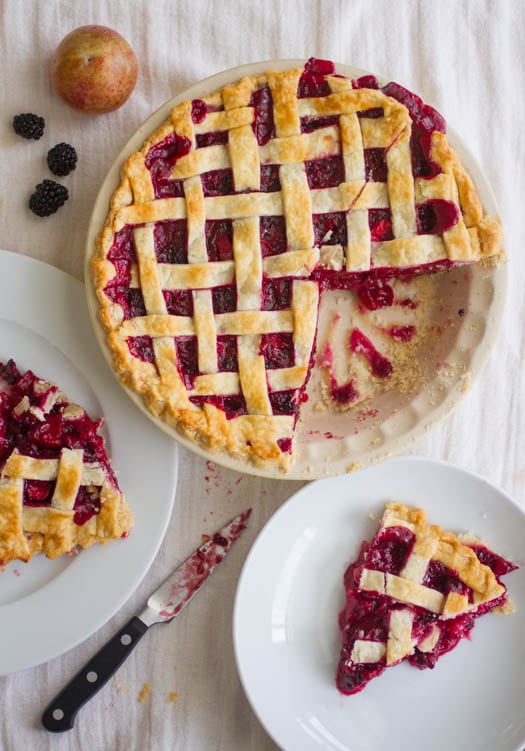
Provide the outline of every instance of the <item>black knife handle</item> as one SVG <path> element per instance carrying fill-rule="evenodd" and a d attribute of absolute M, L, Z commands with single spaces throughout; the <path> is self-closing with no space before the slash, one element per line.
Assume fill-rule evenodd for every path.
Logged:
<path fill-rule="evenodd" d="M 73 728 L 75 716 L 80 708 L 102 688 L 129 655 L 148 628 L 138 617 L 134 616 L 127 624 L 116 633 L 72 679 L 47 707 L 42 716 L 42 724 L 49 732 L 63 732 Z"/>

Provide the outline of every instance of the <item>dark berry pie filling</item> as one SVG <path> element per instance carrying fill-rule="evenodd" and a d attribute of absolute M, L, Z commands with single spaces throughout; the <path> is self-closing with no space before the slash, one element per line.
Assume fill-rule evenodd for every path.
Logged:
<path fill-rule="evenodd" d="M 108 257 L 115 266 L 115 276 L 105 290 L 110 300 L 121 307 L 125 319 L 147 315 L 140 289 L 130 288 L 131 270 L 136 261 L 132 225 L 127 225 L 117 233 Z M 324 289 L 341 288 L 356 289 L 359 300 L 366 308 L 373 310 L 393 304 L 393 291 L 387 279 L 404 273 L 381 269 L 366 273 L 333 272 L 319 267 L 312 273 Z M 434 130 L 445 130 L 444 122 L 437 113 L 397 84 L 389 84 L 381 90 L 406 105 L 417 128 L 418 137 L 411 144 L 414 173 L 428 176 L 436 172 L 429 159 L 429 145 L 424 138 Z M 170 178 L 178 159 L 190 152 L 189 139 L 173 134 L 149 149 L 146 160 L 157 198 L 184 196 L 182 181 Z M 154 231 L 156 256 L 159 264 L 188 264 L 186 220 L 156 222 Z M 458 213 L 455 205 L 442 200 L 433 200 L 417 206 L 417 229 L 420 234 L 441 234 L 458 222 Z M 207 220 L 204 232 L 209 262 L 233 260 L 233 226 L 231 220 Z M 304 163 L 310 189 L 331 189 L 344 181 L 344 164 L 341 156 L 320 158 Z M 254 92 L 249 105 L 254 108 L 253 128 L 261 147 L 275 137 L 272 96 L 268 86 Z M 259 221 L 261 254 L 265 259 L 288 251 L 285 217 L 281 216 L 262 216 Z M 312 216 L 315 246 L 347 245 L 346 215 L 326 213 Z M 298 98 L 327 96 L 329 92 L 326 76 L 335 74 L 335 68 L 332 62 L 310 59 L 299 82 Z M 261 348 L 268 369 L 294 366 L 293 336 L 276 334 L 263 337 Z M 263 279 L 261 310 L 285 310 L 291 303 L 292 278 Z M 384 379 L 392 372 L 392 366 L 356 328 L 351 335 L 350 350 L 368 358 L 374 375 Z M 177 337 L 178 369 L 189 389 L 198 373 L 198 342 L 184 337 Z M 204 196 L 209 197 L 235 194 L 233 175 L 229 169 L 206 172 L 201 177 Z M 365 172 L 367 181 L 386 183 L 388 176 L 385 148 L 369 148 L 364 150 Z M 379 243 L 391 240 L 393 236 L 391 215 L 389 209 L 370 209 L 368 213 L 372 241 Z M 181 289 L 168 289 L 163 292 L 170 315 L 191 316 L 193 312 L 191 292 Z M 212 288 L 214 313 L 233 312 L 236 308 L 235 286 Z M 234 337 L 227 341 L 217 339 L 217 358 L 220 371 L 234 371 L 237 366 Z M 130 354 L 145 362 L 155 362 L 151 337 L 143 336 L 128 339 Z M 227 398 L 192 398 L 193 403 L 212 402 L 230 416 L 243 410 L 239 394 Z M 261 192 L 280 190 L 278 165 L 267 164 L 261 167 Z M 294 414 L 298 408 L 299 399 L 269 394 L 274 414 Z M 349 403 L 358 397 L 353 383 L 339 384 L 334 381 L 330 392 L 337 403 Z M 302 118 L 301 131 L 310 132 L 337 124 L 336 116 Z M 227 132 L 209 132 L 197 136 L 197 149 L 227 143 Z M 197 124 L 203 122 L 208 112 L 215 111 L 202 100 L 193 100 L 192 119 Z M 445 261 L 413 268 L 408 273 L 439 271 L 451 264 Z M 354 88 L 380 88 L 375 78 L 367 76 L 353 82 Z M 377 118 L 383 115 L 382 109 L 359 112 L 361 117 Z M 392 332 L 392 337 L 402 338 L 405 334 Z M 234 410 L 229 406 L 233 398 L 237 399 Z"/>
<path fill-rule="evenodd" d="M 108 461 L 103 439 L 100 434 L 101 420 L 94 421 L 78 407 L 73 414 L 67 409 L 70 405 L 66 398 L 56 387 L 41 380 L 30 371 L 21 374 L 14 361 L 10 360 L 5 364 L 0 364 L 0 467 L 15 452 L 34 459 L 59 459 L 62 449 L 83 449 L 84 462 L 101 465 L 106 475 L 116 484 L 116 478 Z M 80 486 L 74 505 L 74 523 L 81 526 L 100 510 L 100 485 Z M 23 504 L 31 507 L 50 506 L 57 480 L 25 479 L 23 489 Z"/>
<path fill-rule="evenodd" d="M 93 264 L 102 318 L 120 373 L 167 421 L 206 445 L 233 446 L 232 453 L 287 467 L 278 451 L 288 454 L 314 357 L 319 294 L 326 290 L 353 290 L 359 310 L 372 311 L 406 303 L 395 298 L 391 280 L 444 271 L 458 264 L 496 253 L 496 221 L 484 214 L 470 223 L 479 207 L 471 211 L 470 180 L 445 138 L 446 124 L 440 114 L 398 83 L 382 83 L 369 74 L 352 80 L 338 74 L 332 61 L 310 58 L 302 70 L 274 71 L 247 77 L 205 97 L 174 105 L 168 120 L 127 161 Z M 394 366 L 357 327 L 352 328 L 347 346 L 351 356 L 363 360 L 375 379 L 389 379 Z M 346 406 L 360 397 L 352 378 L 339 382 L 329 370 L 329 393 L 333 403 Z M 409 342 L 415 334 L 412 326 L 392 326 L 386 333 L 397 342 Z M 227 436 L 213 439 L 219 422 Z M 258 425 L 266 437 L 254 435 Z"/>
<path fill-rule="evenodd" d="M 81 406 L 70 401 L 58 386 L 38 377 L 30 370 L 21 372 L 12 359 L 0 365 L 0 567 L 16 559 L 27 562 L 35 555 L 42 553 L 48 558 L 54 558 L 91 545 L 127 536 L 133 524 L 132 515 L 120 490 L 105 447 L 101 429 L 103 420 L 92 420 Z"/>
<path fill-rule="evenodd" d="M 500 578 L 516 569 L 515 565 L 481 543 L 461 540 L 437 527 L 429 527 L 421 510 L 409 509 L 401 504 L 388 504 L 381 527 L 372 541 L 363 542 L 356 560 L 347 567 L 343 578 L 346 595 L 345 606 L 339 616 L 342 643 L 335 684 L 343 694 L 359 693 L 372 678 L 379 676 L 386 668 L 405 660 L 419 669 L 433 668 L 440 657 L 454 648 L 460 640 L 470 635 L 477 618 L 499 606 L 509 605 L 506 588 Z M 458 572 L 445 563 L 443 557 L 451 556 L 463 569 Z"/>

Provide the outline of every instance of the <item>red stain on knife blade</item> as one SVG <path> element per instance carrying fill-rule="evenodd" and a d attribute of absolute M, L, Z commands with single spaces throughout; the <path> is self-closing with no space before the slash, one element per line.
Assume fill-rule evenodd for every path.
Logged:
<path fill-rule="evenodd" d="M 251 508 L 237 517 L 216 533 L 193 553 L 182 565 L 178 572 L 176 579 L 171 586 L 167 597 L 158 613 L 160 617 L 170 619 L 177 615 L 184 606 L 202 585 L 212 571 L 223 559 L 246 526 L 247 521 L 251 513 Z"/>

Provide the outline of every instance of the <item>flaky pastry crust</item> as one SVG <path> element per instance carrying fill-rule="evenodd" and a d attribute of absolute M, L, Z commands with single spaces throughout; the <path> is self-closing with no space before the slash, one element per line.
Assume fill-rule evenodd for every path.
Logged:
<path fill-rule="evenodd" d="M 2 412 L 2 443 L 15 442 L 14 448 L 0 465 L 0 566 L 16 559 L 28 562 L 33 555 L 43 553 L 50 559 L 98 543 L 127 536 L 133 525 L 133 516 L 118 485 L 98 431 L 100 425 L 91 421 L 80 405 L 72 404 L 58 387 L 36 378 L 29 371 L 22 378 L 35 379 L 31 385 L 32 397 L 24 396 L 9 413 Z M 38 432 L 51 434 L 58 422 L 65 439 L 75 444 L 84 443 L 85 447 L 57 446 L 58 437 L 51 435 L 43 448 Z M 21 429 L 22 442 L 17 446 L 17 434 L 10 436 L 9 421 L 25 421 L 27 427 Z M 6 384 L 0 379 L 4 399 L 16 385 Z M 45 496 L 41 498 L 32 495 L 29 486 Z M 33 454 L 27 454 L 33 433 Z M 77 500 L 83 498 L 84 508 L 77 508 Z"/>
<path fill-rule="evenodd" d="M 300 395 L 311 367 L 316 334 L 319 287 L 314 275 L 327 256 L 332 273 L 365 274 L 377 268 L 399 271 L 427 265 L 464 263 L 502 256 L 499 222 L 485 213 L 471 179 L 442 132 L 433 131 L 429 154 L 437 169 L 432 177 L 414 177 L 411 162 L 412 119 L 406 105 L 376 88 L 355 88 L 350 79 L 334 75 L 324 77 L 329 90 L 325 96 L 297 97 L 301 68 L 246 77 L 204 97 L 197 117 L 189 100 L 174 106 L 169 119 L 147 138 L 142 148 L 127 158 L 92 259 L 92 272 L 99 310 L 115 370 L 123 384 L 142 397 L 150 413 L 205 449 L 230 453 L 234 458 L 285 470 L 291 465 L 296 414 L 274 414 L 269 395 L 278 390 L 294 390 Z M 142 293 L 146 314 L 126 318 L 122 307 L 108 293 L 118 275 L 111 254 L 120 232 L 131 226 L 136 256 L 130 274 L 129 287 Z M 170 178 L 183 186 L 182 195 L 157 196 L 148 159 L 154 149 L 176 137 L 184 146 L 170 168 Z M 188 263 L 158 262 L 155 253 L 155 224 L 172 221 L 186 221 Z M 294 334 L 295 365 L 281 370 L 267 370 L 260 349 L 261 336 L 274 332 Z M 348 242 L 337 254 L 315 239 L 311 217 L 334 212 L 345 213 Z M 457 221 L 440 235 L 418 233 L 417 205 L 439 201 L 457 207 Z M 206 248 L 206 222 L 233 221 L 233 259 L 209 261 Z M 345 178 L 337 184 L 322 188 L 310 187 L 304 165 L 331 156 L 343 157 Z M 285 217 L 287 250 L 277 255 L 262 255 L 259 237 L 259 217 Z M 290 309 L 261 311 L 263 280 L 289 278 L 293 287 Z M 197 336 L 199 373 L 188 386 L 178 360 L 175 338 Z M 271 92 L 274 134 L 263 142 L 257 142 L 254 97 L 263 90 Z M 238 372 L 217 372 L 216 336 L 238 336 Z M 204 195 L 200 176 L 216 170 L 232 170 L 235 192 L 230 195 Z M 367 212 L 386 207 L 392 216 L 393 239 L 372 242 Z M 364 156 L 366 149 L 382 150 L 388 174 L 386 182 L 367 180 Z M 193 316 L 169 314 L 164 291 L 185 290 L 193 296 Z M 236 286 L 237 310 L 214 315 L 212 289 L 226 285 Z M 241 393 L 246 403 L 245 414 L 228 417 L 212 398 Z M 153 341 L 153 357 L 147 361 L 131 353 L 128 341 L 147 336 Z M 280 190 L 261 191 L 261 168 L 273 165 L 279 172 Z M 207 133 L 228 134 L 222 141 L 201 147 L 198 138 Z M 327 124 L 305 132 L 301 123 L 314 119 Z M 382 117 L 360 117 L 364 111 L 382 110 Z"/>

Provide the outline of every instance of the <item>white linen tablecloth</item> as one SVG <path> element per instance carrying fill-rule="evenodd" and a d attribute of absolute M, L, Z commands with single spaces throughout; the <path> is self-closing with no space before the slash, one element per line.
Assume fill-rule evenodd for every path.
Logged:
<path fill-rule="evenodd" d="M 142 121 L 175 93 L 207 76 L 244 63 L 279 58 L 323 57 L 370 71 L 413 89 L 442 112 L 482 165 L 498 201 L 505 232 L 509 269 L 509 292 L 502 328 L 487 366 L 453 414 L 414 447 L 412 453 L 448 461 L 479 473 L 521 501 L 525 499 L 524 369 L 525 257 L 522 246 L 525 134 L 524 71 L 525 3 L 521 0 L 395 0 L 219 0 L 114 0 L 104 3 L 91 0 L 0 0 L 0 47 L 2 51 L 0 101 L 0 247 L 44 260 L 82 279 L 85 237 L 93 201 L 111 162 Z M 235 670 L 231 631 L 233 599 L 240 567 L 258 531 L 277 508 L 300 487 L 299 483 L 257 479 L 222 469 L 181 449 L 179 482 L 173 519 L 156 561 L 125 607 L 80 646 L 46 664 L 0 678 L 0 749 L 46 751 L 163 751 L 169 749 L 231 751 L 269 751 L 276 748 L 249 708 Z M 216 524 L 253 503 L 255 509 L 248 531 L 207 589 L 171 626 L 152 630 L 117 675 L 80 714 L 73 732 L 51 737 L 39 726 L 40 711 L 71 676 L 142 605 L 150 591 Z M 95 22 L 117 29 L 134 47 L 141 67 L 136 90 L 121 110 L 100 117 L 80 114 L 65 106 L 52 91 L 47 72 L 49 58 L 62 37 L 74 28 Z M 46 150 L 61 140 L 75 145 L 80 158 L 76 171 L 64 179 L 72 196 L 56 216 L 43 220 L 29 213 L 26 202 L 36 183 L 50 176 L 45 163 Z M 19 139 L 10 128 L 13 115 L 30 110 L 46 117 L 45 137 L 33 143 Z M 46 629 L 46 613 L 35 613 L 40 628 Z M 147 697 L 139 695 L 146 683 L 151 687 Z"/>

